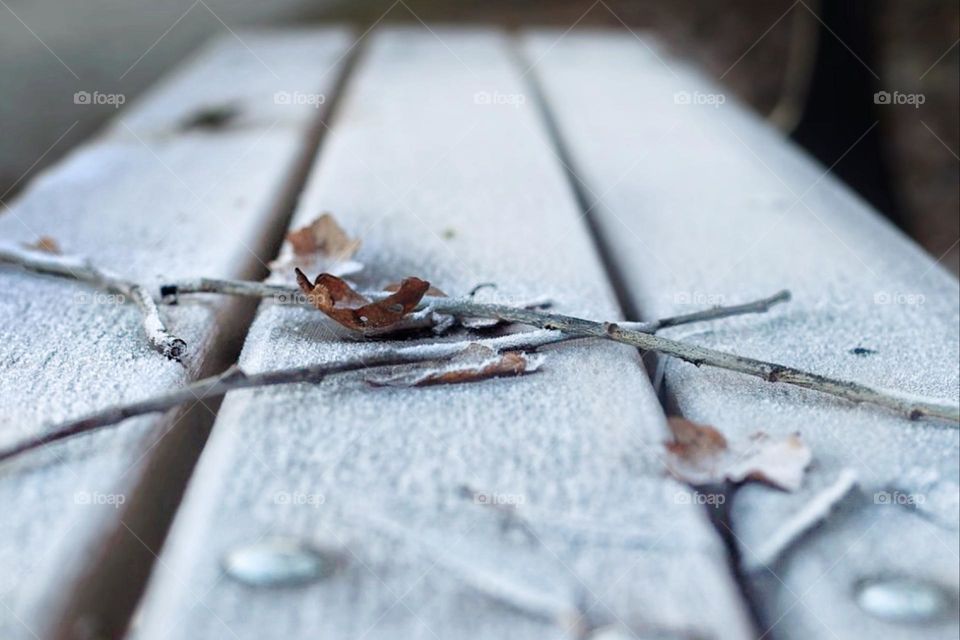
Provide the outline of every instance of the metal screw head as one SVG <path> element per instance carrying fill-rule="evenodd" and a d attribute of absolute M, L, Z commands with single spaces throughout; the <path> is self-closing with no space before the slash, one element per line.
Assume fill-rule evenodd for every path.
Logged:
<path fill-rule="evenodd" d="M 334 574 L 341 567 L 343 560 L 338 552 L 319 549 L 293 539 L 273 538 L 234 548 L 225 555 L 222 562 L 227 575 L 237 581 L 250 586 L 261 587 L 279 587 L 300 585 L 324 579 Z"/>
<path fill-rule="evenodd" d="M 933 622 L 943 617 L 950 609 L 954 598 L 940 586 L 932 582 L 916 578 L 901 576 L 888 576 L 861 580 L 856 587 L 855 597 L 858 604 L 863 610 L 877 618 L 890 622 L 909 623 L 920 623 Z"/>
<path fill-rule="evenodd" d="M 628 640 L 634 636 L 624 629 L 615 625 L 609 625 L 593 630 L 589 636 L 589 640 Z"/>

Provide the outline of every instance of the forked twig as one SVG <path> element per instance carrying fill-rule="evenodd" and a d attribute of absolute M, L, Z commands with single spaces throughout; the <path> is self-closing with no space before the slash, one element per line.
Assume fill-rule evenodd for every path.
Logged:
<path fill-rule="evenodd" d="M 181 362 L 186 350 L 186 342 L 169 332 L 160 316 L 157 304 L 145 287 L 94 266 L 89 260 L 55 254 L 9 244 L 3 242 L 0 246 L 0 261 L 16 265 L 40 273 L 59 276 L 89 283 L 100 288 L 115 292 L 133 301 L 141 311 L 144 330 L 149 343 L 157 351 L 168 358 Z"/>
<path fill-rule="evenodd" d="M 493 318 L 561 332 L 569 336 L 602 338 L 631 345 L 647 351 L 654 351 L 686 361 L 698 366 L 710 366 L 757 377 L 768 382 L 775 382 L 809 389 L 859 403 L 878 405 L 898 412 L 912 419 L 932 417 L 956 423 L 960 422 L 960 407 L 911 399 L 861 384 L 837 379 L 779 364 L 745 357 L 658 336 L 649 331 L 694 321 L 719 318 L 737 314 L 766 311 L 771 305 L 789 299 L 789 293 L 781 292 L 767 299 L 734 307 L 720 307 L 660 321 L 638 330 L 625 323 L 598 322 L 570 316 L 495 304 L 478 303 L 469 299 L 436 297 L 424 298 L 420 305 L 439 313 L 462 317 Z M 291 301 L 306 298 L 292 287 L 202 279 L 188 282 L 166 285 L 162 290 L 168 295 L 197 292 L 266 297 L 284 296 Z M 367 296 L 375 299 L 386 294 L 374 293 Z"/>
<path fill-rule="evenodd" d="M 697 366 L 710 366 L 757 377 L 768 382 L 776 382 L 817 391 L 858 403 L 869 403 L 897 411 L 911 418 L 934 417 L 956 423 L 960 422 L 960 407 L 920 401 L 902 397 L 858 383 L 836 379 L 780 364 L 753 359 L 626 328 L 616 323 L 592 321 L 570 316 L 493 304 L 481 304 L 455 299 L 431 298 L 428 303 L 435 311 L 457 316 L 497 318 L 506 321 L 555 330 L 571 335 L 601 338 L 631 345 L 647 351 L 653 351 L 689 362 Z"/>
<path fill-rule="evenodd" d="M 472 344 L 480 344 L 494 351 L 533 351 L 549 345 L 584 338 L 578 335 L 571 335 L 555 330 L 541 329 L 493 338 L 462 341 L 452 341 L 392 349 L 379 354 L 338 362 L 276 370 L 254 374 L 246 374 L 236 367 L 221 374 L 198 380 L 184 387 L 141 401 L 109 407 L 80 418 L 59 424 L 44 432 L 0 451 L 0 461 L 69 437 L 98 430 L 132 417 L 165 411 L 191 401 L 201 401 L 221 396 L 233 390 L 305 382 L 318 382 L 331 375 L 379 367 L 425 362 L 442 363 L 462 352 Z M 634 329 L 641 331 L 723 317 L 720 309 L 663 319 L 650 323 L 629 323 Z M 259 283 L 240 283 L 219 280 L 229 285 L 212 292 L 208 287 L 206 293 L 232 291 L 260 291 L 272 296 L 283 288 Z M 782 293 L 754 304 L 728 308 L 728 315 L 752 312 L 786 300 L 789 296 Z"/>

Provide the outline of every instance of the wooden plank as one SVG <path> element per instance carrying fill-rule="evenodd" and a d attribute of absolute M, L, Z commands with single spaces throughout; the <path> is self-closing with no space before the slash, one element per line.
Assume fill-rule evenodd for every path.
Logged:
<path fill-rule="evenodd" d="M 750 630 L 727 568 L 724 549 L 686 490 L 663 476 L 660 458 L 665 422 L 635 351 L 614 345 L 589 345 L 550 352 L 542 371 L 530 376 L 448 387 L 372 389 L 357 377 L 228 395 L 146 597 L 137 638 L 162 638 L 189 630 L 194 637 L 505 638 L 578 637 L 618 624 L 645 633 L 746 638 Z M 620 315 L 550 141 L 509 53 L 507 38 L 495 31 L 380 30 L 361 59 L 296 214 L 299 225 L 328 209 L 362 242 L 360 285 L 377 286 L 416 273 L 449 292 L 465 292 L 479 282 L 496 282 L 505 297 L 553 296 L 561 310 L 608 318 Z M 382 345 L 336 339 L 326 318 L 314 311 L 265 303 L 261 308 L 240 358 L 244 370 L 255 371 L 376 352 Z M 290 545 L 323 550 L 343 564 L 339 572 L 310 583 L 279 589 L 249 586 L 237 578 L 291 576 L 268 559 Z M 513 520 L 469 497 L 471 490 L 497 494 L 517 506 Z M 225 571 L 239 556 L 247 560 L 247 572 Z"/>
<path fill-rule="evenodd" d="M 56 239 L 65 253 L 90 256 L 96 264 L 154 287 L 163 278 L 209 273 L 246 278 L 262 272 L 283 227 L 305 166 L 314 153 L 317 110 L 292 112 L 282 127 L 265 120 L 234 131 L 182 131 L 163 115 L 166 105 L 220 97 L 223 84 L 195 82 L 191 78 L 225 77 L 254 78 L 267 73 L 260 62 L 274 47 L 287 51 L 286 35 L 242 35 L 221 40 L 167 88 L 173 92 L 190 87 L 191 96 L 154 95 L 132 108 L 129 128 L 123 111 L 116 121 L 127 135 L 99 137 L 38 178 L 0 218 L 0 235 L 8 242 L 31 242 L 44 234 Z M 72 638 L 117 635 L 141 588 L 151 559 L 140 543 L 158 544 L 165 528 L 161 515 L 170 511 L 202 441 L 188 430 L 202 426 L 203 408 L 134 420 L 122 428 L 56 445 L 5 463 L 0 470 L 0 496 L 6 514 L 0 526 L 0 637 L 47 637 L 53 627 Z M 4 446 L 41 431 L 50 424 L 112 404 L 150 396 L 221 365 L 230 335 L 243 329 L 243 307 L 220 300 L 165 311 L 171 330 L 188 342 L 186 366 L 164 359 L 147 345 L 137 310 L 87 286 L 0 265 L 0 324 L 5 328 L 0 348 L 0 436 Z M 325 73 L 349 46 L 349 33 L 338 30 L 318 30 L 297 38 L 304 55 L 283 65 L 289 88 L 305 92 L 328 91 L 338 73 Z"/>
<path fill-rule="evenodd" d="M 221 38 L 219 46 L 204 47 L 186 64 L 152 87 L 134 107 L 105 129 L 105 135 L 129 135 L 131 130 L 139 136 L 168 136 L 188 127 L 199 131 L 269 129 L 288 126 L 301 130 L 304 120 L 315 120 L 320 110 L 326 108 L 339 69 L 354 47 L 352 42 L 345 44 L 341 38 L 317 39 L 315 29 L 273 29 L 266 28 Z M 309 84 L 304 83 L 305 68 L 310 70 Z"/>
<path fill-rule="evenodd" d="M 766 317 L 745 318 L 673 333 L 701 344 L 945 402 L 958 401 L 958 289 L 956 280 L 816 163 L 746 111 L 724 90 L 632 34 L 546 32 L 528 34 L 523 46 L 581 183 L 594 221 L 629 294 L 648 318 L 790 289 L 795 299 Z M 958 583 L 958 431 L 945 425 L 909 421 L 876 408 L 858 407 L 811 392 L 771 385 L 725 372 L 669 361 L 664 369 L 667 395 L 683 415 L 714 425 L 736 439 L 761 429 L 778 435 L 798 431 L 813 449 L 814 459 L 802 490 L 792 495 L 754 484 L 739 490 L 732 508 L 733 534 L 766 628 L 774 638 L 939 638 L 957 635 L 955 595 Z M 878 576 L 922 582 L 903 591 L 887 585 L 884 609 L 919 607 L 928 588 L 954 603 L 924 624 L 893 625 L 858 600 L 862 582 Z M 840 504 L 820 527 L 814 513 L 835 498 Z M 860 488 L 846 491 L 853 477 Z M 850 132 L 852 144 L 862 132 Z"/>

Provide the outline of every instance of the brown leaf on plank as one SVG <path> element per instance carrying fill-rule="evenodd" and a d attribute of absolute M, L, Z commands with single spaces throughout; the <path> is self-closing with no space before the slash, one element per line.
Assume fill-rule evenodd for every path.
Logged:
<path fill-rule="evenodd" d="M 287 239 L 296 255 L 302 257 L 317 253 L 339 261 L 345 261 L 353 257 L 359 248 L 361 243 L 360 239 L 351 239 L 335 220 L 331 214 L 325 213 L 308 224 L 287 234 Z"/>
<path fill-rule="evenodd" d="M 48 236 L 40 236 L 35 242 L 24 245 L 26 248 L 51 254 L 58 255 L 62 253 L 58 243 L 52 238 Z"/>
<path fill-rule="evenodd" d="M 764 432 L 755 433 L 747 443 L 731 445 L 719 431 L 710 426 L 698 424 L 680 417 L 669 417 L 668 422 L 675 440 L 665 444 L 668 454 L 667 467 L 676 478 L 695 486 L 699 486 L 729 481 L 737 483 L 752 481 L 759 481 L 787 491 L 793 491 L 801 487 L 804 471 L 812 459 L 811 451 L 796 433 L 777 441 Z"/>
<path fill-rule="evenodd" d="M 481 344 L 471 344 L 451 359 L 438 365 L 434 363 L 418 363 L 395 368 L 388 372 L 366 377 L 367 382 L 375 386 L 405 387 L 444 384 L 454 384 L 479 381 L 495 377 L 516 376 L 536 371 L 542 363 L 544 356 L 539 354 L 525 354 L 521 352 L 510 352 L 500 353 Z"/>
<path fill-rule="evenodd" d="M 312 283 L 298 267 L 295 271 L 298 285 L 315 307 L 345 327 L 362 332 L 390 327 L 400 322 L 408 314 L 413 311 L 430 287 L 429 282 L 413 277 L 404 279 L 396 292 L 379 301 L 371 301 L 355 291 L 342 279 L 327 273 L 320 274 Z"/>

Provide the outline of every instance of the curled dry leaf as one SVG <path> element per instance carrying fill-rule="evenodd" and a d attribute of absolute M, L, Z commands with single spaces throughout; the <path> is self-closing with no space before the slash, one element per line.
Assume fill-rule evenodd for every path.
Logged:
<path fill-rule="evenodd" d="M 449 360 L 439 365 L 431 363 L 418 363 L 395 368 L 388 372 L 366 377 L 367 381 L 374 386 L 397 386 L 402 387 L 473 382 L 495 377 L 515 376 L 536 371 L 543 362 L 544 356 L 539 354 L 526 354 L 515 351 L 500 353 L 481 344 L 471 344 L 461 352 Z"/>
<path fill-rule="evenodd" d="M 287 239 L 297 256 L 308 256 L 314 253 L 320 253 L 335 260 L 344 261 L 352 258 L 359 248 L 361 243 L 360 239 L 351 239 L 335 220 L 331 214 L 325 213 L 308 224 L 287 234 Z"/>
<path fill-rule="evenodd" d="M 436 335 L 441 335 L 445 333 L 456 324 L 457 320 L 454 316 L 438 313 L 429 308 L 423 308 L 409 314 L 398 324 L 386 330 L 388 332 L 429 329 Z M 447 297 L 446 293 L 432 285 L 423 296 L 428 297 Z M 400 283 L 393 283 L 385 286 L 384 291 L 395 292 L 400 289 Z M 371 331 L 368 335 L 378 335 L 384 331 Z"/>
<path fill-rule="evenodd" d="M 291 267 L 312 271 L 328 272 L 337 275 L 346 275 L 360 271 L 363 265 L 352 260 L 361 245 L 360 239 L 350 238 L 331 214 L 325 213 L 306 225 L 288 233 L 286 240 L 277 259 L 270 264 L 273 273 L 286 274 Z"/>
<path fill-rule="evenodd" d="M 812 459 L 811 451 L 796 433 L 778 441 L 762 431 L 754 434 L 748 442 L 732 447 L 723 435 L 713 427 L 698 424 L 680 417 L 672 417 L 667 420 L 675 440 L 665 444 L 668 454 L 668 469 L 675 477 L 694 486 L 698 486 L 729 481 L 737 483 L 752 481 L 759 481 L 787 491 L 793 491 L 801 487 L 804 471 Z"/>
<path fill-rule="evenodd" d="M 429 282 L 413 277 L 404 279 L 396 292 L 379 301 L 371 301 L 353 290 L 344 280 L 328 273 L 320 274 L 312 283 L 298 267 L 295 271 L 298 285 L 315 307 L 343 326 L 361 332 L 390 328 L 401 322 L 418 304 L 430 287 Z"/>
<path fill-rule="evenodd" d="M 34 243 L 25 244 L 26 248 L 51 254 L 58 255 L 62 253 L 58 243 L 52 238 L 48 236 L 40 236 Z"/>

